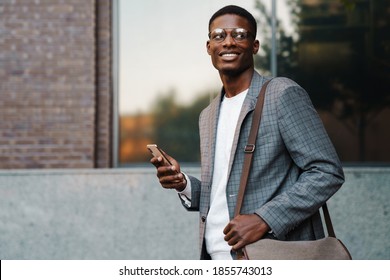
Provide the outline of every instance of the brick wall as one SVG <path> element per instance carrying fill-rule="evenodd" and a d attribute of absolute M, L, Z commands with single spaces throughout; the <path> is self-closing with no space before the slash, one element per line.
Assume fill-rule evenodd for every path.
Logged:
<path fill-rule="evenodd" d="M 1 0 L 0 5 L 0 168 L 79 168 L 108 167 L 110 163 L 110 115 L 111 111 L 110 64 L 110 0 Z"/>

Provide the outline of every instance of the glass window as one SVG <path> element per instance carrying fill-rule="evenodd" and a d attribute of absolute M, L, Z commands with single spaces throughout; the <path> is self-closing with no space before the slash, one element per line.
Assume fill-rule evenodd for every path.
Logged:
<path fill-rule="evenodd" d="M 206 42 L 208 38 L 208 21 L 212 14 L 221 7 L 228 5 L 231 1 L 206 0 L 198 1 L 166 0 L 151 0 L 139 1 L 119 0 L 119 60 L 119 165 L 130 163 L 141 163 L 149 161 L 150 155 L 145 148 L 147 143 L 156 143 L 178 160 L 191 163 L 198 162 L 200 154 L 199 149 L 198 118 L 201 111 L 219 91 L 221 86 L 218 73 L 213 67 L 206 50 Z M 243 0 L 238 4 L 251 11 L 256 12 L 253 0 Z"/>
<path fill-rule="evenodd" d="M 390 119 L 390 29 L 388 19 L 390 15 L 390 2 L 382 0 L 362 1 L 324 0 L 266 0 L 239 1 L 239 5 L 249 10 L 258 20 L 258 37 L 261 43 L 261 51 L 255 58 L 256 67 L 263 75 L 270 75 L 272 56 L 276 63 L 274 73 L 294 79 L 307 90 L 320 115 L 343 163 L 390 163 L 390 133 L 388 126 Z M 120 164 L 148 162 L 150 156 L 145 148 L 147 143 L 156 143 L 169 153 L 182 162 L 195 162 L 199 161 L 198 116 L 200 112 L 219 91 L 221 85 L 217 71 L 213 67 L 206 51 L 208 21 L 213 12 L 232 1 L 204 0 L 200 1 L 158 0 L 133 1 L 118 0 L 119 52 L 118 58 L 119 76 L 119 160 Z M 272 45 L 271 26 L 272 20 L 271 3 L 276 4 L 276 44 Z"/>
<path fill-rule="evenodd" d="M 390 115 L 390 21 L 390 2 L 381 0 L 363 1 L 305 0 L 303 1 L 287 1 L 286 6 L 292 19 L 290 27 L 294 30 L 291 35 L 286 35 L 282 26 L 278 30 L 278 75 L 291 77 L 304 87 L 309 93 L 314 104 L 323 119 L 326 128 L 343 162 L 378 163 L 390 163 L 390 133 L 389 129 Z M 265 62 L 260 59 L 259 63 Z"/>

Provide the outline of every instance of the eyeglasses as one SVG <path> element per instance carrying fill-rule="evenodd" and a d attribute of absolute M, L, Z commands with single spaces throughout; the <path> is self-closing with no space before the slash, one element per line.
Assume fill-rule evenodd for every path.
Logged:
<path fill-rule="evenodd" d="M 227 34 L 226 30 L 231 29 L 230 36 L 237 42 L 241 42 L 247 39 L 249 38 L 247 37 L 253 36 L 251 33 L 243 28 L 228 28 L 224 29 L 222 28 L 218 28 L 211 31 L 208 35 L 210 40 L 214 41 L 215 42 L 222 42 L 226 39 L 227 35 Z"/>

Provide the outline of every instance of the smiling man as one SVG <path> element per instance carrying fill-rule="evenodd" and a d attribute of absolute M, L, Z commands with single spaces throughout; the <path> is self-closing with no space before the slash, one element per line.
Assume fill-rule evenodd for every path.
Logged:
<path fill-rule="evenodd" d="M 241 16 L 219 16 L 216 14 L 217 17 L 212 17 L 209 24 L 209 41 L 207 41 L 207 50 L 214 66 L 219 72 L 223 84 L 225 88 L 226 97 L 232 97 L 243 90 L 248 88 L 250 84 L 254 70 L 254 62 L 253 55 L 257 53 L 259 49 L 259 41 L 255 39 L 256 29 L 256 21 L 252 22 Z"/>
<path fill-rule="evenodd" d="M 254 70 L 254 55 L 258 52 L 260 44 L 256 37 L 256 19 L 247 11 L 237 6 L 227 6 L 214 13 L 209 22 L 209 39 L 206 46 L 213 65 L 218 71 L 223 85 L 221 92 L 200 115 L 199 123 L 201 146 L 201 180 L 182 173 L 178 162 L 167 154 L 172 166 L 164 166 L 162 157 L 153 157 L 150 162 L 157 167 L 157 177 L 164 188 L 177 190 L 184 207 L 191 211 L 200 211 L 200 245 L 201 259 L 235 259 L 237 250 L 248 244 L 263 238 L 273 238 L 283 240 L 312 240 L 324 237 L 321 219 L 318 209 L 339 189 L 344 181 L 344 175 L 336 152 L 305 90 L 293 81 L 286 78 L 274 78 L 269 84 L 266 92 L 262 120 L 256 142 L 251 170 L 240 216 L 234 217 L 234 212 L 245 153 L 244 148 L 246 144 L 258 95 L 263 84 L 270 79 L 262 76 Z"/>

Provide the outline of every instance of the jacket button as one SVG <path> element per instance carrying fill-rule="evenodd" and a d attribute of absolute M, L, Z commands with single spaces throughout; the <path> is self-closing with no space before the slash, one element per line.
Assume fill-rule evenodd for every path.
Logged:
<path fill-rule="evenodd" d="M 206 217 L 204 216 L 203 217 L 202 215 L 201 220 L 203 223 L 206 221 Z"/>

